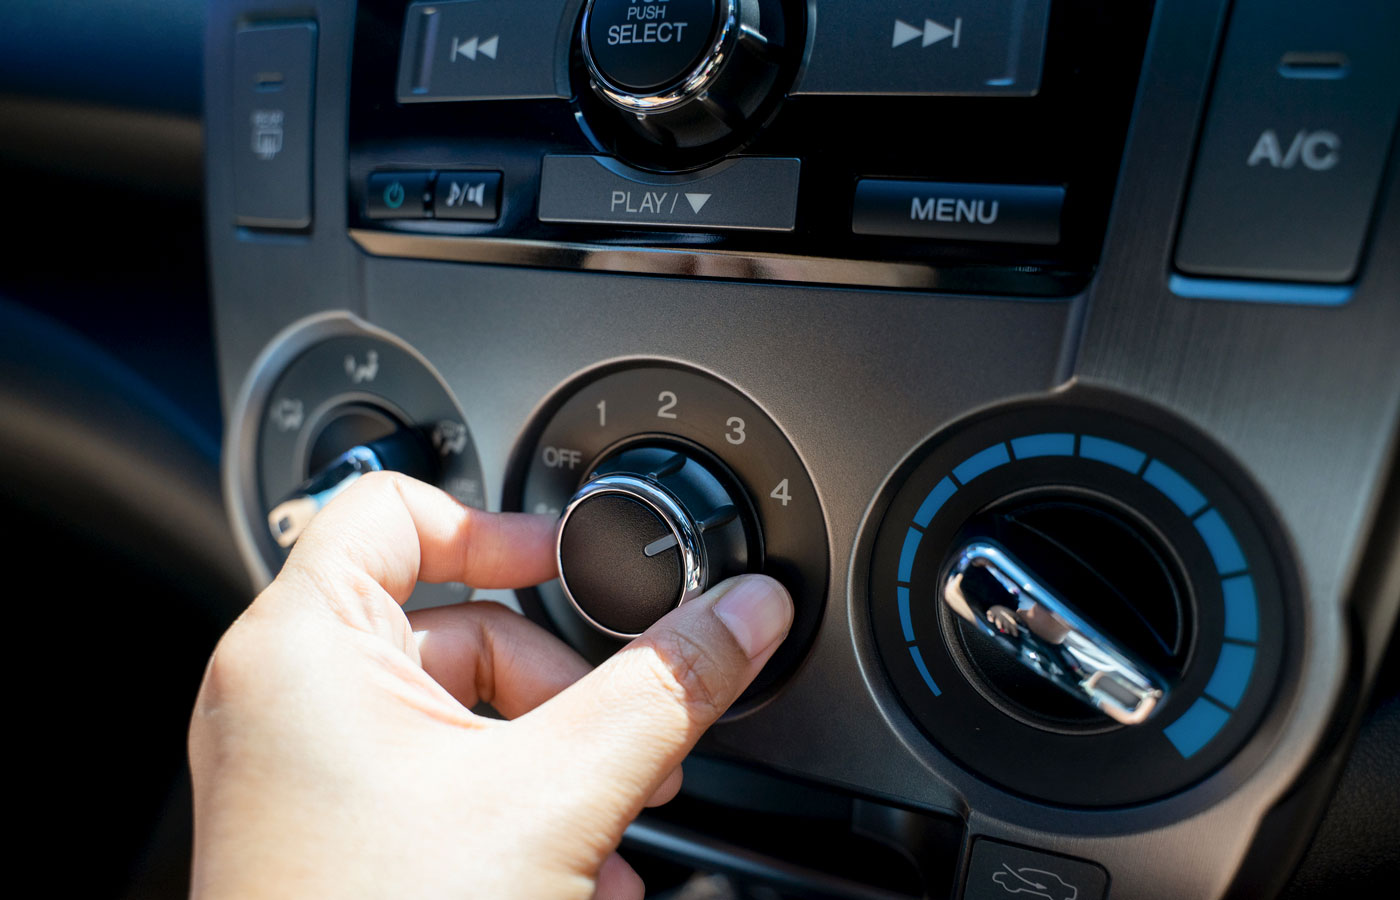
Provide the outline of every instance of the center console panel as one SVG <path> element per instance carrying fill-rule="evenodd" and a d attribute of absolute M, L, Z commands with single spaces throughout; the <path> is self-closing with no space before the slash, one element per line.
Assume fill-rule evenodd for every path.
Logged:
<path fill-rule="evenodd" d="M 1081 290 L 1098 257 L 1152 6 L 1035 0 L 951 3 L 910 25 L 900 4 L 752 3 L 763 40 L 765 90 L 748 99 L 749 81 L 705 86 L 705 100 L 658 112 L 613 104 L 586 60 L 578 0 L 528 3 L 406 3 L 391 1 L 359 4 L 350 90 L 348 213 L 354 241 L 374 254 L 650 273 L 1057 296 Z M 391 210 L 380 195 L 401 177 L 413 200 Z M 495 55 L 464 56 L 462 42 L 490 34 Z M 454 204 L 454 184 L 461 195 L 482 183 L 484 203 Z M 680 13 L 674 3 L 617 5 L 625 10 Z M 710 24 L 701 14 L 725 4 L 701 3 L 691 14 L 696 32 Z"/>
<path fill-rule="evenodd" d="M 798 609 L 793 636 L 754 688 L 705 739 L 681 806 L 637 822 L 631 846 L 813 895 L 998 897 L 1051 872 L 1058 896 L 1159 898 L 1265 896 L 1286 878 L 1329 784 L 1326 766 L 1366 692 L 1398 610 L 1382 579 L 1364 580 L 1363 560 L 1394 558 L 1393 512 L 1384 508 L 1400 403 L 1393 337 L 1400 325 L 1400 215 L 1393 139 L 1400 88 L 1382 40 L 1400 25 L 1385 4 L 1201 0 L 1173 3 L 1022 0 L 845 3 L 822 0 L 502 0 L 315 2 L 225 0 L 210 8 L 206 80 L 209 240 L 226 416 L 225 489 L 246 566 L 260 584 L 273 576 L 304 518 L 365 470 L 395 468 L 436 483 L 468 505 L 557 516 L 561 579 L 520 594 L 492 593 L 599 661 L 668 609 L 735 571 L 767 571 L 790 586 Z M 469 590 L 448 584 L 415 593 L 415 607 L 463 600 Z"/>

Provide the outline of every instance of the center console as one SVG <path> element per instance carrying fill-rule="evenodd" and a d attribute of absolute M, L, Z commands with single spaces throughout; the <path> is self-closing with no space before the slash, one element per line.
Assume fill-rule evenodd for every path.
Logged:
<path fill-rule="evenodd" d="M 1366 2 L 1015 0 L 361 0 L 357 3 L 224 0 L 209 11 L 206 84 L 209 238 L 226 414 L 225 491 L 246 564 L 257 582 L 269 580 L 314 512 L 363 473 L 387 467 L 436 483 L 467 505 L 556 517 L 560 579 L 513 595 L 490 591 L 599 662 L 672 608 L 734 573 L 767 572 L 787 585 L 797 606 L 793 632 L 753 687 L 703 741 L 679 805 L 638 821 L 629 846 L 814 897 L 1264 897 L 1286 880 L 1330 786 L 1330 764 L 1364 696 L 1398 611 L 1386 584 L 1395 536 L 1385 504 L 1400 403 L 1400 258 L 1394 134 L 1400 102 L 1400 13 Z M 467 599 L 465 585 L 421 586 L 415 608 Z"/>

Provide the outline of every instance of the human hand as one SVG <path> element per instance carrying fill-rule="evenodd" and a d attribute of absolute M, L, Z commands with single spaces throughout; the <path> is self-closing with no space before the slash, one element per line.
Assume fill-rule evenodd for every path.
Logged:
<path fill-rule="evenodd" d="M 644 806 L 664 803 L 680 788 L 680 762 L 701 735 L 745 689 L 784 638 L 792 619 L 792 602 L 778 583 L 759 575 L 734 579 L 679 607 L 595 671 L 564 643 L 502 605 L 472 603 L 405 614 L 401 608 L 417 581 L 462 581 L 482 588 L 527 586 L 555 577 L 551 519 L 468 509 L 436 489 L 395 473 L 365 476 L 316 516 L 278 576 L 224 636 L 209 662 L 188 738 L 195 799 L 194 897 L 344 897 L 639 898 L 642 881 L 615 852 L 623 831 Z M 476 716 L 469 708 L 490 703 L 508 722 Z"/>

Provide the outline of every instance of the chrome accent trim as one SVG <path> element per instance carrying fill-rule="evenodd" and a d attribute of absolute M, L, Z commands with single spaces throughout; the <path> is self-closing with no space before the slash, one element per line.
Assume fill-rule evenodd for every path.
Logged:
<path fill-rule="evenodd" d="M 1135 661 L 1092 626 L 998 545 L 980 540 L 961 548 L 943 585 L 943 600 L 950 609 L 993 639 L 998 647 L 1015 657 L 1026 667 L 1120 723 L 1134 726 L 1147 720 L 1167 695 L 1166 680 Z"/>
<path fill-rule="evenodd" d="M 603 74 L 593 58 L 588 33 L 594 0 L 590 0 L 582 18 L 580 30 L 580 42 L 586 64 L 598 93 L 610 102 L 624 110 L 642 116 L 667 110 L 703 93 L 722 70 L 739 39 L 738 0 L 724 0 L 723 24 L 710 46 L 701 57 L 699 63 L 677 84 L 649 94 L 640 95 L 631 90 L 615 84 Z"/>
<path fill-rule="evenodd" d="M 624 844 L 700 869 L 727 873 L 740 879 L 756 881 L 771 885 L 788 894 L 826 898 L 830 900 L 916 900 L 912 896 L 884 888 L 864 884 L 732 843 L 721 838 L 662 820 L 644 812 L 624 831 Z"/>
<path fill-rule="evenodd" d="M 613 630 L 596 621 L 581 605 L 572 594 L 563 571 L 562 554 L 562 537 L 569 518 L 582 504 L 602 495 L 620 495 L 642 503 L 653 511 L 669 527 L 682 561 L 682 588 L 676 607 L 693 599 L 705 591 L 708 573 L 708 563 L 700 530 L 680 501 L 669 491 L 655 482 L 640 476 L 628 474 L 612 474 L 594 478 L 578 490 L 563 511 L 556 528 L 555 553 L 560 585 L 568 601 L 586 622 L 601 632 L 614 637 L 629 640 L 641 633 L 624 633 Z"/>
<path fill-rule="evenodd" d="M 291 548 L 315 515 L 335 497 L 368 472 L 381 471 L 385 468 L 379 456 L 371 447 L 360 445 L 351 448 L 342 454 L 321 472 L 315 475 L 272 508 L 267 517 L 268 528 L 273 538 L 281 548 Z"/>
<path fill-rule="evenodd" d="M 823 284 L 897 289 L 948 290 L 941 270 L 928 264 L 885 262 L 772 253 L 743 252 L 692 247 L 681 248 L 579 243 L 510 238 L 417 234 L 350 227 L 349 238 L 368 254 L 384 257 L 654 275 Z M 1024 295 L 1017 299 L 1054 302 L 1072 296 L 1068 288 L 1062 294 Z"/>

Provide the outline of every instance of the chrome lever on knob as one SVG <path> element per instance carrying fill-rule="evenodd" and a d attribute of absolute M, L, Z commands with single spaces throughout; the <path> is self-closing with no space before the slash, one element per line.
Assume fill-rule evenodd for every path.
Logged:
<path fill-rule="evenodd" d="M 307 481 L 272 508 L 267 517 L 268 527 L 275 541 L 283 548 L 289 548 L 294 544 L 316 513 L 334 498 L 366 473 L 385 469 L 378 453 L 370 447 L 361 445 L 351 448 L 333 461 L 328 467 Z"/>
<path fill-rule="evenodd" d="M 387 470 L 399 471 L 424 480 L 433 479 L 433 466 L 422 439 L 416 432 L 405 429 L 378 440 L 350 448 L 289 494 L 268 513 L 267 522 L 272 537 L 281 548 L 289 548 L 295 543 L 315 515 L 336 496 L 368 472 Z"/>
<path fill-rule="evenodd" d="M 951 610 L 995 640 L 996 645 L 1019 660 L 1021 664 L 1120 723 L 1132 726 L 1146 721 L 1167 696 L 1166 680 L 1138 662 L 1095 628 L 997 544 L 977 540 L 961 548 L 942 586 L 943 600 Z"/>

